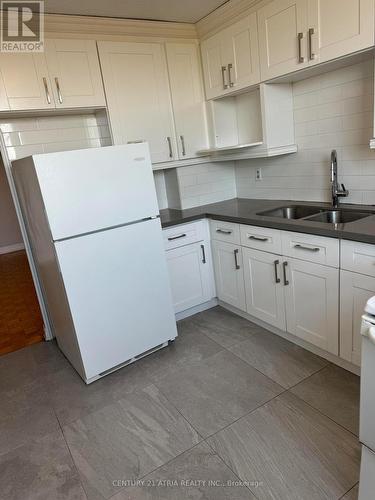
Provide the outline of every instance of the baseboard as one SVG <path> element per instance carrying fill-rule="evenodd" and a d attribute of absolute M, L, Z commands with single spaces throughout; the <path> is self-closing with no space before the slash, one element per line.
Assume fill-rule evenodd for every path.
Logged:
<path fill-rule="evenodd" d="M 287 340 L 327 360 L 332 363 L 357 375 L 360 375 L 360 367 L 357 366 L 335 355 L 321 349 L 293 335 L 283 331 L 256 318 L 243 311 L 240 310 L 224 302 L 219 300 L 218 304 L 224 308 L 242 317 Z"/>
<path fill-rule="evenodd" d="M 6 246 L 0 246 L 0 254 L 3 254 L 10 253 L 26 249 L 23 243 L 19 243 L 17 244 Z"/>
<path fill-rule="evenodd" d="M 198 313 L 214 307 L 218 305 L 218 299 L 216 298 L 211 299 L 211 300 L 197 306 L 195 306 L 186 310 L 175 314 L 176 321 L 177 321 L 181 320 Z"/>

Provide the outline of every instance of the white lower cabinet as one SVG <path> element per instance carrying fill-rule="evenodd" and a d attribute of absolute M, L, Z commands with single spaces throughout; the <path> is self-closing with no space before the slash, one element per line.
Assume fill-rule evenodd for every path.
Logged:
<path fill-rule="evenodd" d="M 310 262 L 289 258 L 284 260 L 285 274 L 285 283 L 284 290 L 286 313 L 287 331 L 292 334 L 320 348 L 338 356 L 338 326 L 339 304 L 339 270 L 334 268 Z"/>
<path fill-rule="evenodd" d="M 361 357 L 361 338 L 360 331 L 361 319 L 367 300 L 375 295 L 375 277 L 368 276 L 348 271 L 342 270 L 340 274 L 340 356 L 353 364 L 360 365 Z"/>
<path fill-rule="evenodd" d="M 247 248 L 243 248 L 244 283 L 245 284 L 247 312 L 257 318 L 282 330 L 286 329 L 285 314 L 284 292 L 280 277 L 281 265 L 281 258 L 279 255 L 251 249 Z"/>
<path fill-rule="evenodd" d="M 242 250 L 241 246 L 221 241 L 212 241 L 212 247 L 216 285 L 217 295 L 219 299 L 241 310 L 246 311 L 243 264 L 242 254 Z"/>
<path fill-rule="evenodd" d="M 210 262 L 209 247 L 204 241 L 172 249 L 166 252 L 174 308 L 176 313 L 186 310 L 210 300 L 214 295 Z"/>

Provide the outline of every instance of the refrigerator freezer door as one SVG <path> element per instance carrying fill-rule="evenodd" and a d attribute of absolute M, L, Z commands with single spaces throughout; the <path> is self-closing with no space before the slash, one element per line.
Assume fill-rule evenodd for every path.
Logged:
<path fill-rule="evenodd" d="M 54 243 L 71 311 L 87 379 L 88 380 L 158 345 L 175 338 L 177 334 L 160 223 L 158 219 L 94 233 L 80 237 Z"/>
<path fill-rule="evenodd" d="M 147 143 L 108 147 L 35 155 L 33 159 L 53 239 L 58 240 L 151 217 L 159 213 L 151 164 Z"/>

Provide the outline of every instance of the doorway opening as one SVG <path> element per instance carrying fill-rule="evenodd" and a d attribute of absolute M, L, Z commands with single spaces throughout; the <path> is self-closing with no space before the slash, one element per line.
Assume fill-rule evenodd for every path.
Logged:
<path fill-rule="evenodd" d="M 44 333 L 43 320 L 41 312 L 20 229 L 3 162 L 0 155 L 0 356 L 44 340 Z"/>

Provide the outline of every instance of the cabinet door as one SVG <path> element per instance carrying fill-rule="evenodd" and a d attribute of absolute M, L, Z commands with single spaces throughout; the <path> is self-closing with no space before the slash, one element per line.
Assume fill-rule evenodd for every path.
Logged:
<path fill-rule="evenodd" d="M 375 295 L 375 278 L 346 271 L 340 271 L 340 357 L 360 366 L 361 354 L 361 337 L 360 333 L 361 319 L 367 300 Z"/>
<path fill-rule="evenodd" d="M 228 73 L 229 85 L 232 90 L 237 90 L 259 83 L 260 79 L 257 21 L 256 13 L 255 12 L 244 19 L 228 28 L 225 32 L 226 39 L 224 53 L 228 54 L 225 58 L 225 64 L 231 64 L 233 68 L 228 68 Z"/>
<path fill-rule="evenodd" d="M 308 54 L 312 64 L 326 61 L 370 47 L 374 44 L 374 0 L 339 0 L 309 0 L 309 13 L 308 20 L 309 27 L 315 31 L 311 35 L 311 50 L 312 54 Z"/>
<path fill-rule="evenodd" d="M 265 80 L 300 69 L 308 65 L 306 37 L 307 35 L 307 15 L 308 9 L 307 0 L 275 0 L 258 10 L 258 26 L 261 72 L 261 79 Z M 299 36 L 304 37 L 299 40 Z"/>
<path fill-rule="evenodd" d="M 338 302 L 339 288 L 339 270 L 322 265 L 288 258 L 285 274 L 288 283 L 284 288 L 286 309 L 287 331 L 308 342 L 322 349 L 337 355 L 338 351 L 338 326 L 339 306 Z"/>
<path fill-rule="evenodd" d="M 95 40 L 75 40 L 63 39 L 61 40 L 46 40 L 46 56 L 56 107 L 61 108 L 86 107 L 103 107 L 106 105 Z"/>
<path fill-rule="evenodd" d="M 199 242 L 170 250 L 166 252 L 174 308 L 176 313 L 180 312 L 203 303 L 209 300 L 213 297 L 213 290 L 208 251 L 209 247 L 202 242 Z"/>
<path fill-rule="evenodd" d="M 106 42 L 99 42 L 98 46 L 113 137 L 115 144 L 124 144 L 134 142 L 149 142 L 152 162 L 157 163 L 176 159 L 176 146 L 167 70 L 166 59 L 163 45 L 159 43 Z"/>
<path fill-rule="evenodd" d="M 281 267 L 280 256 L 265 252 L 244 248 L 243 249 L 244 280 L 245 286 L 247 312 L 257 318 L 284 331 L 285 329 L 285 310 L 283 285 L 280 277 Z"/>
<path fill-rule="evenodd" d="M 246 307 L 244 281 L 243 266 L 242 251 L 242 247 L 219 241 L 213 241 L 212 246 L 216 284 L 217 295 L 219 299 L 241 310 L 246 311 Z"/>
<path fill-rule="evenodd" d="M 21 110 L 44 109 L 55 108 L 55 104 L 50 81 L 45 57 L 43 53 L 34 54 L 30 53 L 25 54 L 3 53 L 0 53 L 0 65 L 4 89 L 9 103 L 9 109 L 14 110 Z"/>
<path fill-rule="evenodd" d="M 201 42 L 201 51 L 206 98 L 211 99 L 228 93 L 229 89 L 229 84 L 227 70 L 227 65 L 229 61 L 226 61 L 224 52 L 225 38 L 224 32 L 221 32 Z"/>
<path fill-rule="evenodd" d="M 197 156 L 197 151 L 208 148 L 208 143 L 205 108 L 205 101 L 203 93 L 202 79 L 198 48 L 195 44 L 166 43 L 168 67 L 174 116 L 176 129 L 179 159 L 190 158 Z"/>

